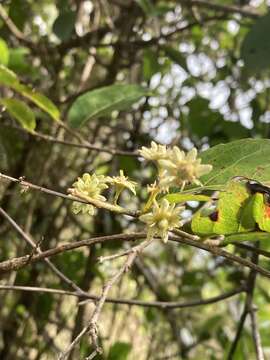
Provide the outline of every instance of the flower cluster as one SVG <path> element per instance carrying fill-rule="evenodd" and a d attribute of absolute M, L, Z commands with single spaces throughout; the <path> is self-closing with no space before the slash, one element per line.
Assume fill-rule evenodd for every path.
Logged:
<path fill-rule="evenodd" d="M 136 189 L 135 191 L 136 182 L 130 180 L 125 176 L 123 171 L 120 169 L 120 175 L 113 177 L 86 173 L 75 182 L 72 189 L 70 189 L 71 194 L 87 199 L 95 203 L 99 202 L 103 203 L 108 200 L 102 195 L 101 196 L 102 191 L 108 188 L 108 184 L 115 186 L 115 195 L 114 204 L 116 205 L 119 197 L 122 191 L 126 188 L 130 190 L 136 196 Z M 77 214 L 78 212 L 87 213 L 93 216 L 95 207 L 91 204 L 86 204 L 77 202 L 73 202 L 73 212 Z"/>
<path fill-rule="evenodd" d="M 147 233 L 147 237 L 150 241 L 154 236 L 160 236 L 164 243 L 166 243 L 168 239 L 168 231 L 178 227 L 182 226 L 180 219 L 180 214 L 185 208 L 181 206 L 175 206 L 175 204 L 169 204 L 168 200 L 162 199 L 159 205 L 155 200 L 153 203 L 152 211 L 140 216 L 141 221 L 147 224 L 148 229 Z"/>
<path fill-rule="evenodd" d="M 102 175 L 91 174 L 85 173 L 82 177 L 77 180 L 73 185 L 73 187 L 79 194 L 84 195 L 92 199 L 102 201 L 106 201 L 105 197 L 100 194 L 103 190 L 108 188 L 107 181 L 108 183 L 108 178 Z M 72 208 L 73 211 L 76 215 L 80 212 L 84 213 L 88 213 L 90 215 L 94 215 L 94 206 L 90 204 L 85 204 L 77 202 L 74 202 Z"/>
<path fill-rule="evenodd" d="M 212 165 L 201 164 L 201 159 L 197 157 L 197 149 L 193 147 L 187 154 L 176 146 L 172 148 L 167 148 L 163 145 L 158 145 L 153 141 L 150 148 L 143 147 L 138 153 L 147 160 L 155 161 L 157 164 L 159 172 L 159 183 L 158 185 L 161 192 L 168 192 L 170 187 L 180 187 L 182 190 L 186 184 L 194 183 L 198 185 L 201 185 L 199 178 L 212 170 Z"/>
<path fill-rule="evenodd" d="M 147 160 L 154 161 L 158 169 L 158 179 L 152 184 L 147 187 L 149 196 L 139 219 L 147 225 L 147 237 L 149 241 L 156 236 L 161 238 L 165 244 L 168 239 L 168 232 L 181 226 L 181 213 L 184 209 L 184 206 L 176 206 L 172 204 L 164 197 L 158 201 L 157 198 L 161 193 L 168 192 L 171 187 L 180 187 L 182 190 L 186 184 L 193 184 L 201 185 L 199 178 L 212 170 L 212 165 L 201 164 L 201 159 L 197 157 L 197 150 L 194 148 L 187 153 L 181 150 L 176 146 L 171 148 L 152 142 L 150 148 L 143 147 L 138 153 Z M 113 177 L 86 173 L 73 184 L 73 188 L 69 190 L 70 194 L 87 202 L 85 203 L 74 202 L 73 207 L 73 211 L 77 213 L 81 212 L 93 215 L 95 207 L 102 208 L 120 213 L 136 216 L 139 213 L 132 213 L 117 204 L 118 199 L 123 190 L 127 189 L 135 195 L 137 183 L 128 179 L 120 169 L 120 174 Z M 114 185 L 114 203 L 107 202 L 106 198 L 101 192 L 107 188 Z"/>

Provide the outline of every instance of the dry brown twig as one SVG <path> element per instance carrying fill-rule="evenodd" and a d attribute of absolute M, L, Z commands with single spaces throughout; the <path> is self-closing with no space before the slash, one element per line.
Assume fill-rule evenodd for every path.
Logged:
<path fill-rule="evenodd" d="M 32 253 L 30 254 L 28 259 L 28 263 L 31 263 L 32 258 L 35 256 L 35 252 L 39 253 L 37 254 L 42 254 L 42 250 L 40 249 L 39 244 L 34 241 L 29 234 L 26 233 L 0 206 L 0 213 L 11 225 L 33 249 Z M 48 266 L 59 278 L 70 286 L 76 291 L 80 293 L 84 293 L 82 289 L 79 287 L 71 280 L 58 269 L 49 259 L 45 258 L 44 259 L 45 262 Z"/>
<path fill-rule="evenodd" d="M 192 300 L 187 302 L 173 301 L 145 301 L 133 299 L 127 299 L 107 297 L 105 301 L 107 303 L 118 304 L 132 306 L 150 307 L 154 308 L 167 309 L 180 309 L 184 308 L 202 306 L 212 304 L 232 297 L 246 291 L 246 289 L 244 286 L 237 289 L 229 291 L 213 297 L 206 299 L 200 299 Z M 48 293 L 56 295 L 65 296 L 77 297 L 79 299 L 86 299 L 78 303 L 79 307 L 89 303 L 89 302 L 98 301 L 100 298 L 100 296 L 95 295 L 84 292 L 82 293 L 75 291 L 71 291 L 59 289 L 51 288 L 38 287 L 28 286 L 6 285 L 0 285 L 0 290 L 11 291 L 24 291 L 29 292 Z"/>
<path fill-rule="evenodd" d="M 127 258 L 124 264 L 111 278 L 104 286 L 99 300 L 96 305 L 89 322 L 82 330 L 78 335 L 71 343 L 67 349 L 59 356 L 58 360 L 64 360 L 68 359 L 70 353 L 79 342 L 84 335 L 89 331 L 92 341 L 95 348 L 94 353 L 102 353 L 102 349 L 99 347 L 97 334 L 98 330 L 98 324 L 97 324 L 101 311 L 106 300 L 108 294 L 113 285 L 120 279 L 122 275 L 128 271 L 132 265 L 137 255 L 141 253 L 153 240 L 146 240 L 139 245 L 131 249 L 130 250 L 127 256 Z M 90 359 L 93 353 L 87 358 Z"/>

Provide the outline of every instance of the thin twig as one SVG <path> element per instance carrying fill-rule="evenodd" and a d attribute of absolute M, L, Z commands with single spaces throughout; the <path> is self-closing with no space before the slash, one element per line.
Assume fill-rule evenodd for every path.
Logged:
<path fill-rule="evenodd" d="M 122 252 L 118 253 L 108 256 L 99 256 L 97 260 L 101 263 L 105 261 L 113 260 L 121 257 L 129 255 L 130 253 L 139 251 L 141 247 L 141 244 L 138 245 L 133 247 L 132 247 Z M 155 239 L 151 239 L 149 242 L 149 245 L 153 240 Z"/>
<path fill-rule="evenodd" d="M 69 141 L 61 140 L 56 138 L 49 135 L 43 134 L 36 132 L 32 132 L 24 131 L 27 133 L 31 136 L 38 138 L 42 140 L 47 141 L 52 143 L 56 143 L 68 146 L 76 147 L 85 149 L 94 150 L 100 152 L 108 153 L 115 156 L 124 156 L 139 157 L 139 155 L 137 152 L 127 151 L 109 148 L 99 146 L 90 144 L 88 143 L 76 143 Z"/>
<path fill-rule="evenodd" d="M 242 248 L 249 251 L 254 252 L 260 255 L 262 255 L 268 258 L 270 258 L 270 252 L 259 248 L 256 248 L 253 246 L 242 243 L 233 243 L 234 246 L 238 248 Z"/>
<path fill-rule="evenodd" d="M 3 208 L 0 207 L 0 213 L 12 226 L 22 237 L 34 250 L 38 252 L 38 254 L 41 254 L 42 252 L 40 248 L 31 237 L 31 236 L 24 231 L 6 212 Z M 71 280 L 58 269 L 49 259 L 45 258 L 44 259 L 45 263 L 49 266 L 54 273 L 62 280 L 74 289 L 80 293 L 83 293 L 82 289 L 81 289 Z M 29 264 L 34 255 L 34 251 L 29 255 L 28 262 Z"/>
<path fill-rule="evenodd" d="M 111 298 L 111 297 L 106 298 L 105 302 L 110 303 L 132 306 L 150 307 L 153 308 L 170 309 L 187 308 L 192 307 L 203 306 L 215 303 L 232 297 L 246 291 L 245 287 L 241 287 L 238 289 L 232 290 L 211 298 L 195 300 L 187 302 L 167 301 L 144 301 L 132 299 Z M 52 293 L 50 294 L 69 296 L 76 297 L 80 299 L 87 299 L 80 302 L 79 305 L 83 305 L 87 304 L 92 301 L 98 301 L 100 298 L 100 296 L 89 294 L 85 292 L 81 293 L 82 292 L 73 291 L 75 292 L 70 291 L 52 288 L 36 287 L 25 286 L 7 285 L 0 285 L 0 290 L 11 291 L 22 291 L 44 293 Z"/>
<path fill-rule="evenodd" d="M 83 240 L 71 243 L 62 244 L 54 248 L 49 249 L 35 255 L 27 255 L 10 259 L 0 263 L 0 273 L 3 273 L 12 271 L 16 271 L 22 268 L 27 265 L 34 263 L 49 257 L 57 255 L 64 252 L 76 249 L 82 247 L 87 246 L 91 246 L 98 243 L 102 243 L 108 241 L 133 241 L 147 237 L 147 233 L 134 233 L 130 234 L 120 234 L 104 236 Z"/>
<path fill-rule="evenodd" d="M 187 4 L 189 7 L 195 5 L 195 6 L 204 7 L 209 9 L 223 12 L 228 13 L 237 13 L 243 16 L 254 18 L 257 18 L 263 14 L 260 14 L 260 13 L 248 10 L 241 7 L 232 5 L 228 5 L 213 3 L 212 1 L 204 0 L 181 0 L 178 2 L 185 4 Z"/>
<path fill-rule="evenodd" d="M 19 30 L 10 17 L 9 17 L 4 8 L 1 4 L 0 6 L 0 16 L 3 21 L 10 31 L 15 37 L 29 46 L 32 47 L 35 45 L 31 40 L 27 39 L 23 33 Z"/>
<path fill-rule="evenodd" d="M 262 346 L 261 339 L 258 326 L 256 312 L 257 314 L 257 309 L 255 305 L 252 302 L 251 306 L 250 313 L 251 322 L 252 334 L 255 347 L 256 355 L 256 359 L 259 360 L 264 360 L 264 355 Z"/>
<path fill-rule="evenodd" d="M 139 157 L 139 153 L 135 151 L 130 151 L 122 150 L 106 147 L 96 145 L 88 143 L 81 143 L 83 142 L 78 143 L 70 141 L 65 140 L 61 140 L 53 136 L 35 131 L 31 131 L 31 132 L 15 124 L 1 124 L 1 127 L 13 128 L 32 137 L 45 141 L 57 144 L 62 144 L 60 145 L 75 147 L 84 149 L 93 150 L 98 152 L 102 152 L 110 154 L 114 156 L 124 156 Z"/>
<path fill-rule="evenodd" d="M 4 174 L 0 172 L 0 179 L 2 178 L 10 181 L 18 183 L 26 189 L 33 189 L 54 196 L 60 197 L 70 201 L 75 201 L 87 204 L 93 204 L 98 207 L 101 207 L 106 208 L 112 210 L 113 206 L 113 205 L 110 204 L 105 202 L 96 201 L 92 199 L 90 200 L 92 201 L 87 200 L 84 196 L 80 194 L 79 193 L 77 197 L 75 196 L 69 195 L 49 189 L 42 186 L 36 185 L 30 182 L 26 181 L 23 177 L 18 179 Z M 138 215 L 138 213 L 128 209 L 125 209 L 119 206 L 115 206 L 115 210 L 119 210 L 117 212 L 127 215 L 135 217 L 139 216 Z"/>
<path fill-rule="evenodd" d="M 149 245 L 150 241 L 146 240 L 137 247 L 136 251 L 130 252 L 124 264 L 112 277 L 105 285 L 103 288 L 101 296 L 95 307 L 89 322 L 72 342 L 66 350 L 59 356 L 59 360 L 64 360 L 68 358 L 70 353 L 74 348 L 80 341 L 83 336 L 88 332 L 89 332 L 94 346 L 97 353 L 102 353 L 102 349 L 98 346 L 97 327 L 97 322 L 99 318 L 100 314 L 109 292 L 112 287 L 122 276 L 125 273 L 129 270 L 133 263 L 137 255 L 141 252 Z"/>

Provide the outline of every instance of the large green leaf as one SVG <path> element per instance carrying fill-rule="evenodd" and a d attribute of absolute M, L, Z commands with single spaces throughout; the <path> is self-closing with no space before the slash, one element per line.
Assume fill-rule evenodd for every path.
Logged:
<path fill-rule="evenodd" d="M 22 127 L 30 131 L 34 130 L 36 126 L 36 123 L 35 116 L 32 110 L 23 102 L 17 99 L 10 99 L 4 98 L 6 99 L 1 99 L 0 102 L 6 109 L 10 114 L 12 116 L 22 125 Z"/>
<path fill-rule="evenodd" d="M 127 85 L 118 84 L 100 88 L 86 93 L 76 99 L 69 110 L 68 117 L 69 124 L 73 127 L 80 127 L 90 119 L 94 117 L 98 117 L 110 114 L 113 110 L 122 110 L 127 108 L 144 96 L 149 95 L 149 90 L 137 85 Z"/>
<path fill-rule="evenodd" d="M 213 165 L 213 170 L 208 174 L 201 178 L 202 182 L 206 187 L 220 189 L 220 187 L 227 183 L 229 179 L 235 176 L 243 176 L 265 182 L 270 181 L 270 165 L 269 161 L 270 157 L 270 140 L 266 139 L 242 139 L 225 144 L 221 144 L 211 148 L 200 154 L 203 164 L 209 164 Z"/>
<path fill-rule="evenodd" d="M 270 69 L 270 43 L 269 39 L 270 29 L 270 12 L 268 14 L 258 19 L 254 25 L 248 33 L 243 42 L 241 50 L 241 55 L 245 63 L 246 68 L 250 71 L 256 72 L 266 68 Z"/>
<path fill-rule="evenodd" d="M 58 38 L 63 41 L 64 41 L 68 40 L 71 36 L 74 29 L 75 22 L 76 18 L 76 12 L 71 10 L 65 10 L 61 12 L 60 12 L 59 16 L 56 19 L 53 25 L 53 31 Z"/>

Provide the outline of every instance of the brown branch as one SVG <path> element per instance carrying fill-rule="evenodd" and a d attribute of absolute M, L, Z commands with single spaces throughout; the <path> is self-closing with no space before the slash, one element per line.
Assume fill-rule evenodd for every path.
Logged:
<path fill-rule="evenodd" d="M 117 212 L 134 217 L 136 217 L 139 215 L 138 212 L 127 209 L 125 209 L 119 206 L 115 206 L 106 202 L 103 203 L 99 201 L 95 201 L 94 199 L 88 200 L 87 200 L 85 196 L 81 195 L 75 196 L 69 195 L 59 192 L 40 186 L 27 181 L 25 181 L 24 177 L 19 178 L 19 179 L 0 173 L 0 179 L 2 178 L 19 184 L 25 188 L 28 189 L 30 188 L 50 195 L 59 197 L 63 198 L 67 200 L 79 202 L 87 204 L 94 204 L 94 206 L 113 210 L 113 207 L 118 210 Z"/>
<path fill-rule="evenodd" d="M 51 136 L 45 134 L 37 133 L 39 132 L 30 133 L 26 131 L 29 135 L 40 139 L 48 142 L 62 144 L 62 145 L 76 147 L 85 149 L 94 150 L 100 152 L 108 153 L 115 156 L 126 156 L 139 157 L 139 155 L 137 152 L 127 151 L 109 148 L 97 146 L 98 145 L 85 144 L 84 142 L 83 144 L 75 143 L 70 141 L 60 140 Z"/>
<path fill-rule="evenodd" d="M 19 40 L 32 48 L 32 47 L 36 45 L 30 40 L 26 38 L 24 34 L 19 30 L 10 17 L 9 17 L 4 8 L 1 4 L 0 6 L 0 17 L 3 21 L 12 34 Z"/>
<path fill-rule="evenodd" d="M 252 10 L 243 9 L 242 7 L 231 5 L 226 5 L 214 3 L 212 1 L 204 0 L 179 0 L 179 2 L 183 4 L 187 4 L 189 6 L 193 6 L 203 7 L 207 8 L 211 10 L 220 11 L 227 13 L 237 13 L 243 16 L 254 18 L 257 18 L 263 15 L 259 13 Z"/>
<path fill-rule="evenodd" d="M 32 254 L 19 257 L 4 261 L 0 263 L 0 273 L 3 273 L 12 271 L 16 271 L 20 269 L 29 264 L 35 263 L 43 259 L 53 256 L 57 255 L 66 251 L 74 250 L 75 249 L 86 246 L 91 246 L 98 243 L 102 243 L 108 241 L 114 241 L 118 240 L 123 241 L 132 241 L 144 238 L 148 235 L 145 233 L 134 233 L 132 234 L 120 234 L 114 235 L 104 236 L 93 238 L 88 239 L 72 243 L 68 243 L 60 245 L 57 247 L 47 250 L 35 255 Z"/>
<path fill-rule="evenodd" d="M 54 248 L 46 250 L 39 254 L 32 256 L 33 255 L 28 255 L 4 261 L 0 263 L 0 273 L 8 272 L 14 270 L 18 270 L 30 263 L 34 263 L 48 257 L 54 256 L 66 251 L 73 250 L 85 246 L 90 246 L 98 243 L 102 243 L 108 241 L 120 240 L 121 241 L 131 241 L 146 238 L 148 234 L 141 232 L 143 233 L 121 234 L 103 236 L 60 245 Z M 270 278 L 270 271 L 267 270 L 250 261 L 225 251 L 215 246 L 211 246 L 196 240 L 194 240 L 187 238 L 181 238 L 170 235 L 169 240 L 201 249 L 209 252 L 216 256 L 221 256 L 233 263 L 237 263 L 240 265 L 251 269 L 265 277 Z M 28 260 L 31 256 L 31 261 Z"/>
<path fill-rule="evenodd" d="M 12 226 L 22 237 L 33 249 L 33 250 L 38 252 L 40 255 L 42 252 L 37 243 L 33 240 L 31 236 L 24 231 L 5 211 L 4 209 L 0 207 L 0 213 Z M 78 292 L 82 294 L 83 290 L 79 287 L 71 280 L 58 269 L 49 259 L 45 258 L 44 259 L 45 262 L 55 274 L 62 280 Z M 32 252 L 28 257 L 28 263 L 26 263 L 26 265 L 32 261 L 30 260 L 34 257 L 34 252 Z"/>
<path fill-rule="evenodd" d="M 88 332 L 89 332 L 92 339 L 93 344 L 95 348 L 95 352 L 102 353 L 102 349 L 98 346 L 97 327 L 97 323 L 102 309 L 104 305 L 109 292 L 112 287 L 122 276 L 125 273 L 129 270 L 133 263 L 137 255 L 143 251 L 152 241 L 146 240 L 137 247 L 134 251 L 129 253 L 126 260 L 124 264 L 111 278 L 104 286 L 99 300 L 96 305 L 89 322 L 87 326 L 85 326 L 82 330 L 69 346 L 66 351 L 65 351 L 59 356 L 59 360 L 64 360 L 68 358 L 70 353 L 74 348 L 80 341 L 83 336 Z"/>
<path fill-rule="evenodd" d="M 243 249 L 259 254 L 257 255 L 262 255 L 268 258 L 270 258 L 270 252 L 250 245 L 239 243 L 233 243 L 234 246 L 238 248 L 243 248 Z"/>
<path fill-rule="evenodd" d="M 168 238 L 173 241 L 174 241 L 201 249 L 202 249 L 211 253 L 216 256 L 220 256 L 227 259 L 229 261 L 233 263 L 237 263 L 243 266 L 251 269 L 265 277 L 270 278 L 270 271 L 267 270 L 248 260 L 223 250 L 216 246 L 212 246 L 199 241 L 183 238 Z"/>
<path fill-rule="evenodd" d="M 222 301 L 232 297 L 246 291 L 245 287 L 241 287 L 235 290 L 229 291 L 220 295 L 206 299 L 201 299 L 187 302 L 157 301 L 145 301 L 129 299 L 123 299 L 107 297 L 105 302 L 124 305 L 133 306 L 150 307 L 154 308 L 169 309 L 173 309 L 194 307 L 207 305 Z M 88 299 L 81 302 L 80 305 L 84 305 L 92 300 L 97 301 L 100 299 L 100 296 L 90 294 L 83 292 L 83 293 L 75 291 L 73 292 L 59 289 L 39 287 L 20 286 L 12 285 L 0 285 L 0 290 L 19 291 L 36 292 L 45 293 L 49 293 L 57 295 L 62 295 L 76 297 L 80 299 Z"/>
<path fill-rule="evenodd" d="M 254 270 L 264 276 L 270 278 L 270 271 L 267 270 L 257 265 L 250 261 L 230 253 L 215 246 L 211 246 L 202 242 L 198 241 L 198 237 L 187 233 L 181 230 L 177 230 L 175 233 L 180 235 L 177 237 L 170 237 L 170 240 L 205 250 L 206 251 L 210 252 L 216 256 L 220 256 L 225 258 L 231 262 L 234 262 Z M 62 252 L 74 249 L 83 246 L 87 246 L 109 240 L 118 239 L 123 240 L 130 239 L 130 237 L 135 236 L 134 240 L 147 236 L 143 233 L 137 233 L 133 234 L 124 234 L 108 236 L 80 241 L 72 244 L 67 244 L 45 251 L 41 254 L 36 255 L 31 258 L 31 263 L 50 256 L 53 256 Z M 0 177 L 21 184 L 22 186 L 32 188 L 48 194 L 61 197 L 69 200 L 82 202 L 83 203 L 90 203 L 83 200 L 36 185 L 28 182 L 22 179 L 17 179 L 0 173 Z M 0 263 L 0 271 L 6 271 L 17 270 L 26 265 L 27 261 L 29 261 L 29 254 L 20 258 L 16 258 Z M 132 215 L 127 209 L 128 215 L 132 216 Z M 133 215 L 137 216 L 139 214 L 135 213 Z"/>

